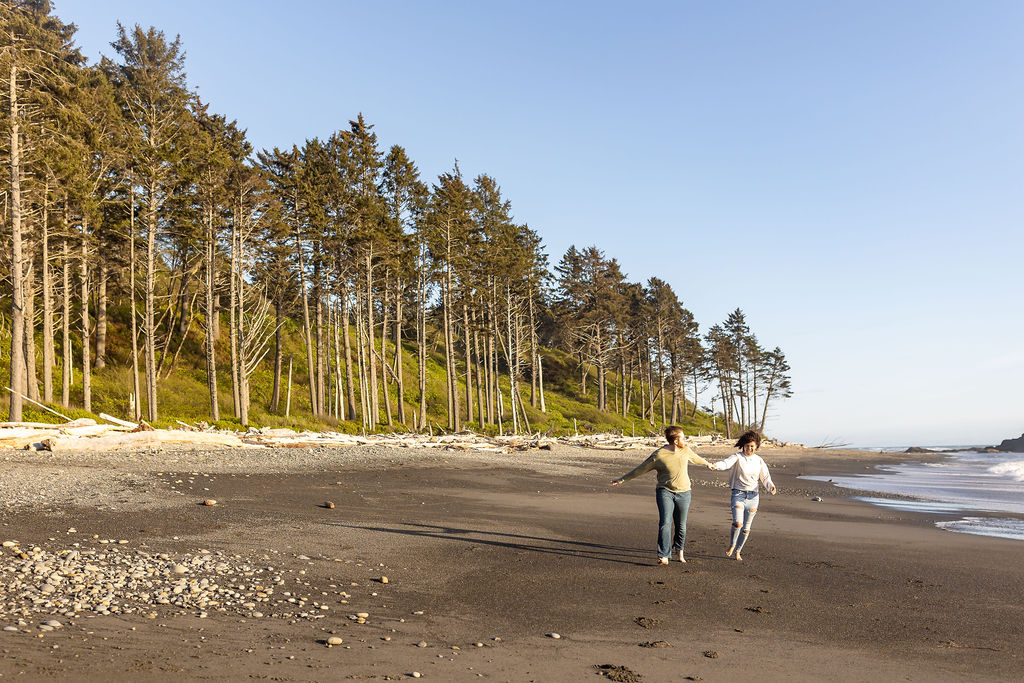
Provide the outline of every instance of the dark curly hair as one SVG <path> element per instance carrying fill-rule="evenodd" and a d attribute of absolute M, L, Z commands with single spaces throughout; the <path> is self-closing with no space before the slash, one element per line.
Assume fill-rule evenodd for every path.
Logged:
<path fill-rule="evenodd" d="M 742 448 L 749 443 L 754 443 L 756 448 L 760 447 L 762 439 L 760 434 L 754 430 L 748 430 L 741 435 L 735 445 L 738 448 Z"/>

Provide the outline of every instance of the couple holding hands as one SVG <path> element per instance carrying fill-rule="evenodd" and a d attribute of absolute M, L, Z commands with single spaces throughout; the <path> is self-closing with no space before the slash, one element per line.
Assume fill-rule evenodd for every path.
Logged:
<path fill-rule="evenodd" d="M 745 432 L 735 444 L 740 451 L 712 465 L 683 442 L 683 429 L 677 426 L 669 426 L 665 431 L 667 444 L 658 449 L 636 468 L 610 483 L 615 486 L 652 470 L 656 471 L 657 477 L 656 497 L 660 520 L 657 551 L 659 564 L 668 564 L 670 555 L 678 551 L 679 560 L 685 563 L 684 549 L 687 516 L 691 498 L 691 485 L 687 470 L 688 463 L 704 465 L 713 470 L 730 471 L 732 525 L 729 548 L 726 555 L 742 561 L 741 550 L 748 537 L 753 519 L 757 511 L 760 481 L 773 495 L 778 491 L 771 479 L 766 462 L 755 452 L 761 443 L 761 436 L 753 430 Z"/>

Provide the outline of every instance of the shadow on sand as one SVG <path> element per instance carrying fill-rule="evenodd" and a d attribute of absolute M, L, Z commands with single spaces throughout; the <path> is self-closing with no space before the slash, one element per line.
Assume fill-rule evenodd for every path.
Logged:
<path fill-rule="evenodd" d="M 400 526 L 389 527 L 328 522 L 327 526 L 336 526 L 362 530 L 445 540 L 532 552 L 626 564 L 637 566 L 645 566 L 652 563 L 635 560 L 635 555 L 650 552 L 640 548 L 609 545 L 570 540 L 435 525 L 404 523 Z"/>

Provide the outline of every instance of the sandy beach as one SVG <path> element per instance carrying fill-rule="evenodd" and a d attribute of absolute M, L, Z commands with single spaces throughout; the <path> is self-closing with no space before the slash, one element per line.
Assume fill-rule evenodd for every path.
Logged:
<path fill-rule="evenodd" d="M 29 680 L 400 680 L 418 677 L 437 681 L 734 680 L 1019 680 L 1024 674 L 1020 643 L 1024 641 L 1024 543 L 938 530 L 928 515 L 882 509 L 849 499 L 853 493 L 797 475 L 852 473 L 885 462 L 936 456 L 794 449 L 762 449 L 780 493 L 764 495 L 742 563 L 724 557 L 729 521 L 727 475 L 691 467 L 694 490 L 687 537 L 688 564 L 655 565 L 654 475 L 612 489 L 607 483 L 647 455 L 558 447 L 551 451 L 504 455 L 368 448 L 195 451 L 74 455 L 7 451 L 0 460 L 3 583 L 0 590 L 0 678 Z M 139 583 L 162 574 L 210 601 L 182 606 L 155 600 L 158 591 L 104 586 L 84 609 L 57 614 L 54 607 L 79 577 L 69 568 L 44 591 L 31 588 L 79 555 L 89 558 L 91 577 L 130 562 Z M 712 461 L 725 456 L 731 448 L 697 450 Z"/>

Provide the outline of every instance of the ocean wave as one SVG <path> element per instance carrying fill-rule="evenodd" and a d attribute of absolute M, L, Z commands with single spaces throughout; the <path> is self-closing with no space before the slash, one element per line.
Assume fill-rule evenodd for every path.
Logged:
<path fill-rule="evenodd" d="M 1000 463 L 987 468 L 988 472 L 999 475 L 1005 475 L 1015 480 L 1024 482 L 1024 460 L 1017 460 Z"/>
<path fill-rule="evenodd" d="M 1017 519 L 995 518 L 966 517 L 958 520 L 936 522 L 937 527 L 956 532 L 997 537 L 1016 540 L 1024 540 L 1024 520 Z"/>

